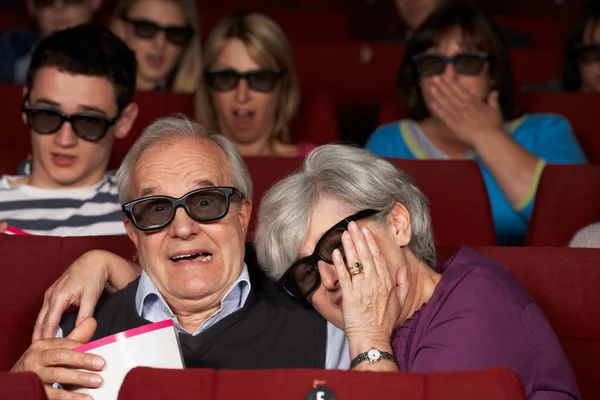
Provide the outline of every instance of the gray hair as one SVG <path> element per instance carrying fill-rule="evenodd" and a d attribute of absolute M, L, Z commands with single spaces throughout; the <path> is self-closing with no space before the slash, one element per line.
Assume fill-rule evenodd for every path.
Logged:
<path fill-rule="evenodd" d="M 245 198 L 252 199 L 252 183 L 250 175 L 242 157 L 236 146 L 223 136 L 216 134 L 209 134 L 205 127 L 193 121 L 182 115 L 172 117 L 160 118 L 145 128 L 141 135 L 128 151 L 116 173 L 119 201 L 121 205 L 132 200 L 131 186 L 131 171 L 137 161 L 145 151 L 156 145 L 170 143 L 180 139 L 203 139 L 213 142 L 223 150 L 229 163 L 229 171 L 232 184 L 243 193 Z"/>
<path fill-rule="evenodd" d="M 287 269 L 299 256 L 299 252 L 308 231 L 312 210 L 321 197 L 332 197 L 356 212 L 365 209 L 374 209 L 380 211 L 375 217 L 377 221 L 383 223 L 397 201 L 409 211 L 412 235 L 408 247 L 418 259 L 435 269 L 436 263 L 436 254 L 427 199 L 415 184 L 412 178 L 388 161 L 363 149 L 344 145 L 326 145 L 319 147 L 309 154 L 300 170 L 282 180 L 267 191 L 261 200 L 256 231 L 256 250 L 259 263 L 267 275 L 276 280 L 280 279 Z"/>

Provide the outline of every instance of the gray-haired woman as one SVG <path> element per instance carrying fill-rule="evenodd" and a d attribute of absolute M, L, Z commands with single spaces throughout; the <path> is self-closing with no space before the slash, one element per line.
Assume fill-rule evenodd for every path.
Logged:
<path fill-rule="evenodd" d="M 427 200 L 410 178 L 391 163 L 362 149 L 339 145 L 320 146 L 308 156 L 300 170 L 284 179 L 269 190 L 262 199 L 259 213 L 256 245 L 258 258 L 265 272 L 293 297 L 307 300 L 329 321 L 346 331 L 353 368 L 359 370 L 384 371 L 441 371 L 483 369 L 501 365 L 513 370 L 519 377 L 529 399 L 580 399 L 573 373 L 555 334 L 537 305 L 506 268 L 467 247 L 462 248 L 438 270 Z M 92 294 L 101 278 L 95 279 L 86 276 L 62 286 L 60 298 L 81 297 L 87 285 Z M 57 306 L 51 304 L 44 307 L 52 309 Z"/>

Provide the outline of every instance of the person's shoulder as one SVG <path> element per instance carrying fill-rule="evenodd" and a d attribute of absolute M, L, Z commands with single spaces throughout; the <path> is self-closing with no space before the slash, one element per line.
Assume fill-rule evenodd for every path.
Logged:
<path fill-rule="evenodd" d="M 0 175 L 0 190 L 13 190 L 17 188 L 22 185 L 27 183 L 28 177 L 24 176 L 16 175 Z"/>
<path fill-rule="evenodd" d="M 576 233 L 569 243 L 569 247 L 590 248 L 600 248 L 600 223 L 594 223 L 583 228 L 576 232 Z"/>
<path fill-rule="evenodd" d="M 372 138 L 383 136 L 387 136 L 396 134 L 400 133 L 402 124 L 409 120 L 400 120 L 388 123 L 378 126 L 372 134 L 371 137 Z"/>
<path fill-rule="evenodd" d="M 488 303 L 492 306 L 502 306 L 502 304 L 512 304 L 521 310 L 533 301 L 531 295 L 521 286 L 512 273 L 507 267 L 467 246 L 463 246 L 444 267 L 444 271 L 441 282 L 450 296 L 455 296 L 459 301 L 467 303 L 478 302 L 479 304 L 483 302 Z"/>
<path fill-rule="evenodd" d="M 385 124 L 378 127 L 376 129 L 369 138 L 366 145 L 367 150 L 382 156 L 394 157 L 399 156 L 404 156 L 407 150 L 403 134 L 403 129 L 408 129 L 407 125 L 411 123 L 411 120 L 406 119 Z"/>
<path fill-rule="evenodd" d="M 35 31 L 25 30 L 11 30 L 0 36 L 0 47 L 4 50 L 10 49 L 13 56 L 18 58 L 29 52 L 39 38 L 39 33 Z"/>
<path fill-rule="evenodd" d="M 525 132 L 529 133 L 533 132 L 541 134 L 548 132 L 548 129 L 566 130 L 571 131 L 571 125 L 568 119 L 560 115 L 552 113 L 530 113 L 532 114 L 527 114 L 511 122 L 516 125 L 515 128 L 516 132 Z"/>

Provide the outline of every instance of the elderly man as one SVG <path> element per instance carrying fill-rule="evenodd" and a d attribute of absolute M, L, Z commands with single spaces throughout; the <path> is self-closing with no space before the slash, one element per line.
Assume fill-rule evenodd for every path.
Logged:
<path fill-rule="evenodd" d="M 142 273 L 140 277 L 99 303 L 94 314 L 98 329 L 90 318 L 75 327 L 75 315 L 64 316 L 57 336 L 68 335 L 66 339 L 36 340 L 14 367 L 13 371 L 35 371 L 47 386 L 50 395 L 54 390 L 49 385 L 54 382 L 96 387 L 100 383 L 98 374 L 81 372 L 66 367 L 96 370 L 102 368 L 103 360 L 99 357 L 70 350 L 82 341 L 104 337 L 124 330 L 167 319 L 173 320 L 178 328 L 186 367 L 233 368 L 347 368 L 349 364 L 345 336 L 316 313 L 288 299 L 258 272 L 244 264 L 245 247 L 244 243 L 252 207 L 252 186 L 249 174 L 236 147 L 222 136 L 207 134 L 203 127 L 184 119 L 166 118 L 151 124 L 129 151 L 117 173 L 119 196 L 125 215 L 125 227 L 137 250 Z"/>

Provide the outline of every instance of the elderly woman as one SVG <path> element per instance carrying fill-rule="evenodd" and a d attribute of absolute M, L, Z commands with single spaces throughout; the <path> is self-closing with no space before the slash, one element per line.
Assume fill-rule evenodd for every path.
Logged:
<path fill-rule="evenodd" d="M 256 247 L 259 261 L 265 272 L 293 297 L 308 300 L 321 315 L 347 333 L 352 368 L 359 370 L 386 371 L 439 371 L 481 369 L 502 365 L 512 369 L 519 377 L 529 399 L 580 399 L 575 379 L 556 336 L 537 304 L 507 269 L 467 247 L 462 247 L 442 268 L 436 269 L 436 257 L 427 200 L 409 177 L 389 162 L 361 149 L 339 145 L 321 146 L 308 156 L 302 168 L 270 189 L 261 202 Z M 47 299 L 75 299 L 97 297 L 108 274 L 113 286 L 121 287 L 133 271 L 90 268 L 89 261 L 70 268 L 79 270 L 79 274 L 69 272 L 48 292 Z M 39 320 L 41 325 L 50 320 L 46 310 L 62 310 L 67 304 L 54 300 L 46 304 Z M 84 309 L 89 310 L 91 301 L 87 299 Z"/>
<path fill-rule="evenodd" d="M 490 199 L 498 243 L 502 245 L 523 245 L 532 210 L 538 182 L 546 163 L 585 163 L 586 159 L 566 119 L 556 115 L 530 114 L 517 118 L 514 107 L 513 82 L 508 50 L 501 39 L 494 23 L 473 6 L 456 5 L 439 8 L 415 31 L 407 45 L 399 76 L 400 93 L 406 104 L 409 118 L 379 127 L 368 140 L 367 149 L 382 156 L 421 159 L 474 159 L 480 166 Z"/>
<path fill-rule="evenodd" d="M 290 125 L 297 111 L 300 100 L 300 91 L 291 47 L 281 27 L 267 16 L 257 13 L 235 15 L 224 18 L 213 29 L 206 43 L 199 89 L 197 93 L 196 114 L 197 119 L 214 131 L 219 132 L 236 144 L 243 156 L 259 156 L 263 155 L 286 156 L 304 156 L 316 146 L 304 142 L 292 144 L 290 138 Z"/>

